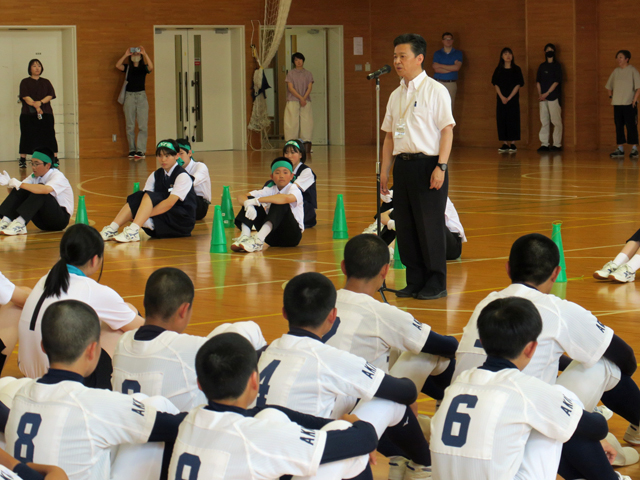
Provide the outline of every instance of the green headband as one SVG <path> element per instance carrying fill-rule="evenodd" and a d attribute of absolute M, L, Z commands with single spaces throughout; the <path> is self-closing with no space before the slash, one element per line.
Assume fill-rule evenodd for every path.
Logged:
<path fill-rule="evenodd" d="M 272 165 L 272 174 L 277 168 L 281 168 L 282 167 L 287 168 L 291 173 L 292 171 L 292 165 L 289 161 L 281 160 L 276 162 Z"/>
<path fill-rule="evenodd" d="M 290 145 L 294 146 L 299 150 L 301 150 L 301 147 L 298 141 L 294 140 L 290 140 L 285 143 L 285 148 Z"/>
<path fill-rule="evenodd" d="M 157 146 L 157 148 L 167 148 L 177 153 L 173 144 L 169 142 L 163 141 L 164 142 L 160 142 Z"/>
<path fill-rule="evenodd" d="M 49 156 L 42 152 L 36 151 L 32 154 L 32 159 L 37 159 L 42 161 L 45 163 L 51 163 L 53 166 L 53 161 Z"/>
<path fill-rule="evenodd" d="M 191 149 L 189 145 L 178 143 L 178 146 L 183 149 L 187 151 L 190 151 Z"/>

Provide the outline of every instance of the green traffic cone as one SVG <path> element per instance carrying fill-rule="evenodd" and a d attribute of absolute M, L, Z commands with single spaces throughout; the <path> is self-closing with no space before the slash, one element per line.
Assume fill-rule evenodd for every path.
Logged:
<path fill-rule="evenodd" d="M 400 257 L 398 245 L 397 240 L 395 243 L 395 247 L 393 259 L 393 269 L 398 270 L 402 270 L 406 269 L 406 267 L 402 262 Z"/>
<path fill-rule="evenodd" d="M 134 185 L 133 189 L 133 193 L 135 193 L 139 191 L 140 191 L 140 186 L 139 182 L 135 182 Z"/>
<path fill-rule="evenodd" d="M 210 253 L 227 253 L 226 240 L 223 223 L 221 210 L 220 206 L 215 206 L 214 213 L 212 231 L 210 250 Z"/>
<path fill-rule="evenodd" d="M 333 239 L 348 239 L 349 237 L 343 198 L 343 194 L 337 194 L 337 201 L 335 209 L 333 225 L 332 229 L 333 233 Z"/>
<path fill-rule="evenodd" d="M 561 233 L 561 229 L 562 221 L 557 221 L 552 223 L 552 235 L 551 240 L 555 243 L 559 250 L 560 258 L 560 264 L 561 270 L 557 278 L 556 282 L 567 282 L 565 257 L 564 255 L 562 238 Z"/>
<path fill-rule="evenodd" d="M 82 224 L 89 225 L 86 207 L 85 202 L 85 196 L 78 196 L 78 204 L 75 222 L 77 224 Z"/>
<path fill-rule="evenodd" d="M 234 214 L 232 200 L 230 195 L 229 186 L 223 186 L 223 191 L 221 201 L 221 209 L 224 227 L 225 228 L 234 228 L 234 224 L 235 216 Z"/>

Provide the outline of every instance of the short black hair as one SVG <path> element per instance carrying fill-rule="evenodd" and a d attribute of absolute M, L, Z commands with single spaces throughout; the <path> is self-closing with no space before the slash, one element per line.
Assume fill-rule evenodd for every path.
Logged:
<path fill-rule="evenodd" d="M 422 64 L 424 68 L 424 62 L 426 58 L 426 50 L 427 46 L 426 42 L 422 36 L 418 34 L 408 33 L 399 36 L 394 39 L 394 47 L 403 44 L 409 44 L 413 53 L 416 57 L 419 55 L 423 55 L 423 60 Z"/>
<path fill-rule="evenodd" d="M 541 284 L 550 278 L 554 270 L 560 263 L 560 257 L 558 248 L 554 242 L 546 236 L 536 233 L 531 233 L 523 236 L 517 239 L 512 246 L 509 257 L 510 276 L 513 283 L 530 283 L 536 286 Z"/>
<path fill-rule="evenodd" d="M 278 162 L 282 161 L 287 162 L 290 166 L 290 170 L 293 174 L 293 166 L 291 161 L 285 157 L 276 157 L 271 163 L 271 169 L 275 163 Z"/>
<path fill-rule="evenodd" d="M 485 306 L 478 317 L 477 326 L 482 346 L 488 355 L 512 360 L 518 358 L 528 343 L 532 341 L 536 341 L 542 330 L 542 319 L 536 307 L 530 300 L 520 297 L 508 297 L 495 300 Z"/>
<path fill-rule="evenodd" d="M 99 317 L 93 308 L 87 304 L 77 300 L 68 299 L 52 303 L 45 311 L 41 322 L 42 344 L 50 363 L 57 363 L 70 364 L 79 359 L 87 347 L 94 342 L 99 342 L 101 330 Z"/>
<path fill-rule="evenodd" d="M 453 40 L 454 36 L 453 34 L 449 32 L 446 32 L 442 34 L 442 39 L 444 39 L 446 35 L 447 36 L 451 36 Z"/>
<path fill-rule="evenodd" d="M 554 44 L 553 43 L 549 43 L 547 44 L 546 44 L 543 51 L 545 51 L 546 53 L 547 48 L 552 48 L 552 49 L 555 53 L 556 49 L 556 48 Z"/>
<path fill-rule="evenodd" d="M 628 60 L 632 59 L 631 58 L 631 52 L 628 50 L 619 50 L 616 54 L 616 58 L 619 54 L 623 54 L 624 57 Z"/>
<path fill-rule="evenodd" d="M 296 276 L 289 281 L 285 288 L 283 298 L 284 307 L 290 326 L 304 328 L 316 328 L 321 326 L 336 304 L 337 293 L 333 283 L 325 276 L 316 272 L 308 272 Z"/>
<path fill-rule="evenodd" d="M 388 264 L 390 260 L 389 250 L 387 245 L 381 238 L 376 235 L 366 234 L 359 234 L 349 240 L 345 246 L 344 253 L 344 259 L 347 278 L 353 278 L 369 280 L 376 277 L 384 266 Z"/>
<path fill-rule="evenodd" d="M 151 274 L 146 283 L 144 298 L 143 303 L 146 316 L 156 318 L 167 322 L 176 312 L 182 304 L 187 303 L 192 305 L 194 297 L 194 286 L 192 281 L 186 273 L 176 268 L 170 267 L 165 267 L 157 270 Z"/>
<path fill-rule="evenodd" d="M 42 63 L 41 60 L 37 59 L 34 58 L 29 61 L 28 68 L 28 75 L 31 76 L 31 68 L 33 64 L 37 62 L 40 65 L 41 69 L 41 75 L 44 71 L 44 68 Z"/>
<path fill-rule="evenodd" d="M 177 139 L 176 142 L 181 150 L 185 150 L 187 153 L 192 150 L 191 145 L 188 139 L 186 138 L 182 139 Z M 183 146 L 188 148 L 187 149 L 183 148 Z"/>
<path fill-rule="evenodd" d="M 236 333 L 222 333 L 207 340 L 199 349 L 196 356 L 195 365 L 198 381 L 203 392 L 209 401 L 236 399 L 242 395 L 253 372 L 257 372 L 257 354 L 254 348 L 247 339 Z"/>
<path fill-rule="evenodd" d="M 302 53 L 298 52 L 294 52 L 296 53 L 292 54 L 291 61 L 291 63 L 295 65 L 295 59 L 297 58 L 302 60 L 304 64 L 305 60 L 305 56 Z"/>

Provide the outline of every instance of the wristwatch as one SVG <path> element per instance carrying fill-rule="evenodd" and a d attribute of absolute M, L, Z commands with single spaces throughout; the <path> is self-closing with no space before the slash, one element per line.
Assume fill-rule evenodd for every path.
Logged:
<path fill-rule="evenodd" d="M 446 172 L 448 165 L 445 163 L 438 163 L 437 166 L 444 172 Z"/>

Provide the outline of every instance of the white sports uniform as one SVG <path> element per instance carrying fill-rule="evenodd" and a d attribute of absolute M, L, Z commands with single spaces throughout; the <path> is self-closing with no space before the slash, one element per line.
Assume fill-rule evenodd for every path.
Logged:
<path fill-rule="evenodd" d="M 375 395 L 384 377 L 385 373 L 360 357 L 324 344 L 316 338 L 286 334 L 271 343 L 261 356 L 258 367 L 260 374 L 260 387 L 257 400 L 258 406 L 271 405 L 280 405 L 299 412 L 326 418 L 336 418 L 346 412 L 334 412 L 335 400 L 342 395 L 370 400 Z"/>
<path fill-rule="evenodd" d="M 161 395 L 167 398 L 182 412 L 189 411 L 199 405 L 207 403 L 206 397 L 198 387 L 195 369 L 195 357 L 201 346 L 210 338 L 221 333 L 230 332 L 238 333 L 246 337 L 257 350 L 267 345 L 256 322 L 238 322 L 234 324 L 223 324 L 211 332 L 208 337 L 204 337 L 182 334 L 166 330 L 149 340 L 135 340 L 137 330 L 126 332 L 119 341 L 114 354 L 112 384 L 114 391 L 131 394 L 139 392 L 150 396 Z"/>
<path fill-rule="evenodd" d="M 265 187 L 259 190 L 253 190 L 248 194 L 258 199 L 266 196 L 270 196 L 280 194 L 286 195 L 288 194 L 296 196 L 296 201 L 289 204 L 294 217 L 298 224 L 301 231 L 304 231 L 304 210 L 302 193 L 299 187 L 293 183 L 288 184 L 280 190 L 276 185 Z M 267 213 L 268 213 L 271 203 L 263 203 L 262 206 Z"/>
<path fill-rule="evenodd" d="M 201 162 L 197 162 L 192 158 L 188 165 L 184 168 L 188 174 L 194 177 L 193 184 L 196 195 L 205 199 L 210 203 L 212 198 L 211 191 L 211 182 L 209 172 L 207 166 Z"/>
<path fill-rule="evenodd" d="M 5 480 L 22 480 L 22 477 L 3 465 L 0 465 L 0 479 Z"/>
<path fill-rule="evenodd" d="M 84 387 L 80 381 L 66 380 L 53 384 L 44 384 L 33 380 L 22 387 L 15 395 L 5 431 L 8 452 L 21 461 L 60 466 L 72 480 L 106 480 L 110 479 L 111 448 L 123 444 L 135 444 L 148 442 L 156 417 L 156 410 L 130 396 L 104 390 Z"/>
<path fill-rule="evenodd" d="M 563 387 L 548 384 L 512 368 L 508 368 L 495 372 L 476 368 L 463 372 L 446 391 L 442 404 L 431 421 L 431 437 L 430 444 L 434 480 L 509 480 L 525 478 L 539 480 L 555 479 L 560 458 L 562 444 L 574 434 L 583 411 L 582 405 L 575 395 Z M 539 459 L 542 453 L 547 456 L 537 465 L 527 459 L 527 454 Z M 524 449 L 530 439 L 535 441 L 536 449 Z M 542 435 L 533 435 L 537 431 Z"/>
<path fill-rule="evenodd" d="M 0 305 L 4 305 L 10 302 L 16 287 L 11 281 L 9 281 L 0 271 Z"/>
<path fill-rule="evenodd" d="M 542 332 L 538 338 L 538 346 L 532 360 L 523 372 L 551 384 L 555 383 L 559 367 L 558 360 L 564 352 L 587 368 L 592 367 L 599 361 L 611 342 L 613 331 L 601 323 L 588 311 L 576 304 L 542 292 L 522 284 L 513 284 L 499 292 L 493 292 L 478 304 L 465 328 L 456 356 L 457 361 L 454 379 L 465 370 L 482 365 L 486 359 L 486 354 L 480 343 L 477 325 L 478 316 L 484 307 L 493 300 L 514 296 L 528 299 L 535 305 L 541 316 L 543 325 Z"/>
<path fill-rule="evenodd" d="M 334 335 L 327 340 L 326 344 L 351 353 L 367 360 L 373 365 L 387 373 L 389 372 L 389 355 L 392 348 L 417 354 L 421 352 L 431 331 L 431 327 L 418 321 L 411 314 L 391 305 L 380 302 L 367 294 L 357 293 L 341 288 L 337 293 L 337 300 L 336 305 L 338 312 L 339 324 Z"/>
<path fill-rule="evenodd" d="M 68 180 L 62 172 L 56 168 L 50 168 L 48 172 L 43 177 L 36 177 L 32 174 L 23 180 L 22 183 L 31 184 L 43 184 L 52 187 L 53 189 L 49 194 L 55 198 L 58 204 L 62 207 L 72 216 L 74 211 L 74 197 L 72 188 Z"/>
<path fill-rule="evenodd" d="M 462 243 L 468 242 L 462 225 L 458 213 L 449 197 L 447 197 L 446 207 L 445 212 L 445 225 L 449 231 L 459 234 L 461 238 Z"/>
<path fill-rule="evenodd" d="M 117 330 L 130 323 L 138 315 L 125 302 L 117 292 L 109 287 L 100 284 L 88 277 L 71 273 L 69 277 L 69 286 L 66 293 L 62 292 L 60 297 L 51 296 L 44 300 L 34 321 L 33 316 L 37 306 L 43 294 L 47 275 L 41 278 L 33 289 L 26 302 L 21 315 L 19 325 L 19 350 L 18 361 L 21 372 L 26 376 L 32 378 L 38 378 L 45 374 L 49 366 L 48 359 L 41 348 L 41 323 L 44 313 L 49 305 L 61 300 L 72 299 L 81 301 L 91 306 L 96 312 L 101 321 L 105 323 L 113 330 Z"/>

